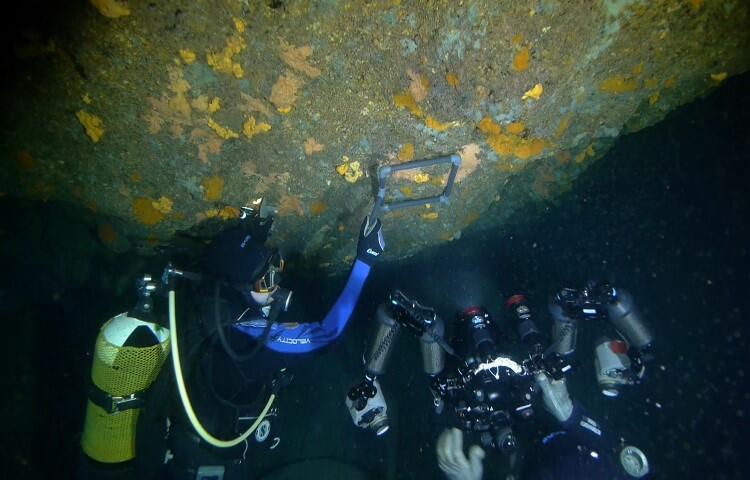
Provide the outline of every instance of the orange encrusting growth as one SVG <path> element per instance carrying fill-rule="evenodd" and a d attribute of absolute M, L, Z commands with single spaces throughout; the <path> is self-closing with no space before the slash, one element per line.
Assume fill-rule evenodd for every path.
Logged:
<path fill-rule="evenodd" d="M 204 178 L 200 185 L 203 187 L 203 196 L 205 201 L 210 202 L 215 202 L 221 199 L 222 194 L 224 185 L 224 180 L 219 176 L 211 176 L 213 177 Z"/>
<path fill-rule="evenodd" d="M 513 70 L 520 72 L 528 69 L 530 61 L 530 53 L 528 47 L 523 47 L 515 54 L 512 65 Z"/>
<path fill-rule="evenodd" d="M 397 157 L 399 161 L 404 162 L 413 160 L 414 156 L 414 146 L 410 143 L 406 143 L 399 151 Z"/>
<path fill-rule="evenodd" d="M 309 211 L 311 215 L 315 216 L 319 216 L 323 214 L 327 209 L 327 205 L 323 202 L 318 200 L 313 202 L 312 202 L 309 208 Z"/>
<path fill-rule="evenodd" d="M 512 155 L 519 159 L 524 160 L 540 155 L 544 150 L 546 146 L 546 142 L 541 139 L 526 139 L 510 135 L 501 134 L 497 135 L 490 135 L 487 139 L 488 145 L 497 153 L 504 156 Z"/>
<path fill-rule="evenodd" d="M 445 76 L 446 81 L 449 86 L 454 88 L 458 88 L 459 84 L 459 80 L 457 76 L 453 73 L 452 72 L 448 72 Z"/>
<path fill-rule="evenodd" d="M 427 116 L 425 121 L 425 125 L 429 128 L 438 132 L 443 132 L 449 129 L 452 125 L 451 123 L 441 122 L 431 116 Z"/>
<path fill-rule="evenodd" d="M 599 90 L 604 93 L 615 94 L 620 94 L 632 92 L 638 88 L 638 82 L 634 79 L 625 77 L 620 75 L 616 75 L 606 79 L 600 83 Z"/>
<path fill-rule="evenodd" d="M 512 122 L 506 126 L 506 129 L 510 134 L 515 135 L 520 135 L 525 131 L 525 127 L 523 123 L 519 122 Z"/>
<path fill-rule="evenodd" d="M 153 207 L 154 200 L 146 197 L 139 197 L 134 200 L 132 207 L 133 214 L 138 222 L 144 225 L 151 226 L 156 225 L 164 219 L 165 214 Z"/>
<path fill-rule="evenodd" d="M 108 223 L 104 223 L 99 225 L 97 231 L 98 236 L 101 242 L 106 245 L 109 246 L 113 245 L 117 240 L 117 234 L 115 230 L 112 225 Z"/>
<path fill-rule="evenodd" d="M 538 156 L 542 153 L 547 146 L 547 142 L 539 138 L 523 138 L 518 136 L 525 131 L 525 127 L 519 122 L 512 123 L 507 127 L 508 133 L 502 134 L 500 126 L 493 122 L 490 117 L 484 117 L 478 125 L 479 130 L 487 135 L 486 140 L 487 144 L 498 154 L 504 156 L 513 156 L 519 159 L 524 160 Z"/>
<path fill-rule="evenodd" d="M 404 92 L 400 93 L 393 96 L 393 101 L 395 106 L 404 109 L 408 110 L 411 114 L 417 117 L 422 117 L 423 113 L 421 107 L 418 106 L 416 101 L 409 90 Z"/>
<path fill-rule="evenodd" d="M 478 123 L 477 127 L 481 132 L 488 135 L 497 134 L 501 134 L 501 127 L 495 123 L 493 121 L 491 117 L 485 117 Z"/>

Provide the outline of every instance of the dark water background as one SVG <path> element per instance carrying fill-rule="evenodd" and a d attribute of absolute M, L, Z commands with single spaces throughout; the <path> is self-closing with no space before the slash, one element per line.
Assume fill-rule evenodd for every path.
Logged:
<path fill-rule="evenodd" d="M 371 276 L 343 341 L 296 369 L 295 381 L 278 401 L 284 417 L 280 447 L 253 458 L 259 473 L 269 478 L 333 478 L 336 469 L 354 479 L 353 470 L 379 478 L 441 478 L 435 465 L 434 440 L 445 423 L 432 415 L 427 381 L 422 373 L 416 340 L 401 338 L 382 383 L 389 402 L 392 430 L 381 440 L 353 428 L 342 401 L 347 390 L 361 379 L 361 354 L 371 328 L 374 308 L 392 288 L 401 288 L 437 309 L 447 319 L 467 304 L 483 303 L 501 320 L 500 305 L 506 296 L 521 291 L 531 298 L 538 324 L 547 332 L 551 323 L 544 308 L 548 296 L 562 286 L 579 286 L 589 278 L 604 279 L 630 290 L 657 335 L 655 360 L 650 364 L 646 383 L 611 400 L 598 393 L 593 372 L 593 340 L 605 325 L 583 326 L 579 339 L 578 366 L 570 382 L 571 394 L 608 426 L 648 453 L 658 478 L 747 478 L 749 470 L 741 456 L 746 450 L 750 393 L 747 380 L 750 268 L 748 263 L 750 160 L 750 75 L 730 79 L 710 96 L 679 109 L 655 127 L 621 138 L 610 152 L 579 179 L 573 189 L 553 203 L 520 213 L 511 225 L 498 232 L 466 232 L 461 239 L 398 264 L 380 264 Z M 66 207 L 2 198 L 0 202 L 0 313 L 3 319 L 2 390 L 2 478 L 71 478 L 77 456 L 93 342 L 101 322 L 133 304 L 132 282 L 142 271 L 159 272 L 164 260 L 117 256 L 98 245 L 95 229 Z M 319 318 L 336 297 L 344 279 L 315 277 L 312 271 L 289 276 L 297 304 L 305 306 L 312 319 Z M 486 479 L 503 470 L 501 459 L 486 460 Z M 539 409 L 535 422 L 547 427 L 546 414 Z"/>

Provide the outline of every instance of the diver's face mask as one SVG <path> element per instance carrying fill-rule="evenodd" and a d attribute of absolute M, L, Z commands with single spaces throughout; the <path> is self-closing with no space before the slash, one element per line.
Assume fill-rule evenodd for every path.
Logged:
<path fill-rule="evenodd" d="M 279 301 L 283 302 L 283 310 L 286 311 L 290 303 L 292 292 L 288 290 L 281 288 L 279 284 L 282 278 L 281 274 L 284 270 L 285 266 L 285 262 L 281 254 L 276 250 L 269 259 L 266 271 L 253 285 L 251 295 L 255 302 L 262 306 L 270 305 L 272 301 Z"/>

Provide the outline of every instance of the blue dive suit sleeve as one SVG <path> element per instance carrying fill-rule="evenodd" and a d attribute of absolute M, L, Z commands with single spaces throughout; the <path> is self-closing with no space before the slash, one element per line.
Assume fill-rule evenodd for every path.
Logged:
<path fill-rule="evenodd" d="M 321 322 L 298 324 L 281 324 L 277 323 L 272 326 L 266 345 L 269 349 L 282 353 L 296 354 L 310 352 L 326 346 L 338 338 L 346 326 L 357 302 L 365 282 L 370 272 L 370 266 L 360 260 L 356 260 L 351 271 L 345 287 L 331 309 Z M 237 325 L 237 329 L 255 338 L 259 338 L 263 333 L 265 325 L 265 321 L 249 323 L 249 325 Z"/>

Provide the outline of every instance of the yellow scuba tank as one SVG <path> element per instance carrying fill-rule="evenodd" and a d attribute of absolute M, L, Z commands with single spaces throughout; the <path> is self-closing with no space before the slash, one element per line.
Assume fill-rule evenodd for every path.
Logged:
<path fill-rule="evenodd" d="M 135 458 L 136 425 L 146 391 L 156 378 L 170 350 L 170 333 L 168 329 L 154 323 L 146 322 L 122 313 L 110 319 L 102 326 L 96 340 L 91 374 L 92 384 L 90 389 L 81 444 L 83 450 L 91 459 L 104 463 L 121 463 Z"/>

